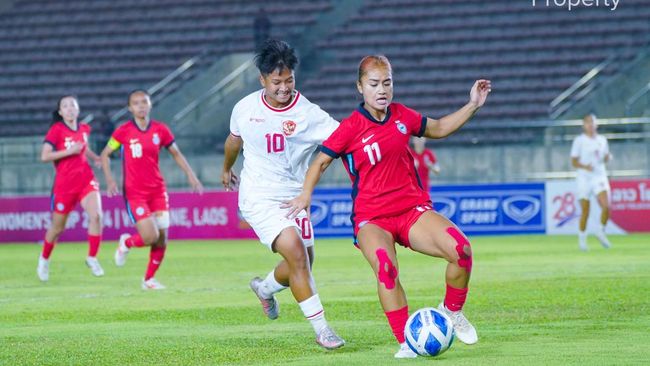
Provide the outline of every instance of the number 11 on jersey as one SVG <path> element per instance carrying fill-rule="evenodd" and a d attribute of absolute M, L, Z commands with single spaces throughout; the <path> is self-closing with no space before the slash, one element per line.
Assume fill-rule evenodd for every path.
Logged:
<path fill-rule="evenodd" d="M 373 167 L 377 163 L 381 161 L 381 154 L 379 146 L 377 142 L 368 145 L 364 145 L 363 149 L 368 155 L 370 162 Z"/>

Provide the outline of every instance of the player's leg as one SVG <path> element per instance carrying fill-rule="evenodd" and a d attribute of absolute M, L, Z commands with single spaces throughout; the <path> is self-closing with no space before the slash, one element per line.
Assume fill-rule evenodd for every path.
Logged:
<path fill-rule="evenodd" d="M 119 239 L 119 244 L 114 256 L 115 264 L 120 267 L 124 265 L 128 254 L 131 248 L 138 247 L 151 246 L 159 240 L 159 230 L 157 226 L 150 207 L 149 202 L 145 199 L 127 199 L 126 206 L 130 219 L 135 224 L 136 230 L 136 234 L 132 235 L 127 233 L 121 235 Z"/>
<path fill-rule="evenodd" d="M 149 262 L 142 285 L 142 289 L 149 289 L 158 290 L 165 289 L 165 286 L 155 279 L 155 275 L 163 261 L 167 247 L 168 235 L 168 229 L 170 225 L 170 220 L 169 211 L 157 211 L 152 214 L 158 230 L 158 238 L 157 242 L 151 245 Z"/>
<path fill-rule="evenodd" d="M 587 238 L 587 234 L 586 230 L 590 209 L 590 201 L 588 197 L 585 199 L 581 199 L 579 200 L 581 208 L 581 214 L 579 224 L 579 246 L 580 250 L 584 251 L 588 251 Z"/>
<path fill-rule="evenodd" d="M 464 316 L 462 309 L 465 303 L 468 291 L 468 287 L 472 266 L 472 249 L 468 239 L 453 223 L 443 216 L 433 211 L 427 211 L 421 215 L 409 230 L 408 236 L 411 248 L 415 251 L 432 256 L 442 258 L 448 261 L 445 275 L 446 285 L 446 291 L 444 300 L 438 308 L 451 317 L 457 337 L 464 343 L 469 344 L 477 343 L 478 339 L 475 329 Z"/>
<path fill-rule="evenodd" d="M 405 345 L 404 328 L 409 315 L 406 296 L 399 280 L 399 268 L 396 255 L 393 235 L 376 224 L 369 223 L 358 229 L 357 240 L 359 248 L 370 265 L 377 280 L 377 290 L 379 299 L 393 333 L 400 346 L 400 350 L 395 354 L 395 358 L 412 358 L 418 356 Z"/>
<path fill-rule="evenodd" d="M 47 230 L 45 235 L 42 252 L 39 257 L 37 268 L 37 274 L 40 280 L 45 282 L 49 280 L 49 261 L 51 254 L 58 239 L 62 232 L 64 231 L 69 212 L 62 213 L 52 212 L 52 221 L 50 226 Z"/>
<path fill-rule="evenodd" d="M 314 282 L 311 273 L 309 255 L 297 228 L 292 226 L 283 229 L 273 242 L 272 249 L 283 257 L 289 269 L 289 285 L 292 293 L 299 305 L 304 315 L 310 322 L 316 334 L 316 340 L 318 344 L 327 349 L 334 349 L 343 346 L 345 342 L 330 328 L 326 320 L 324 310 L 319 296 L 316 290 Z"/>
<path fill-rule="evenodd" d="M 608 239 L 605 233 L 605 228 L 610 215 L 609 202 L 609 194 L 608 189 L 604 191 L 600 191 L 597 196 L 598 203 L 601 209 L 600 226 L 596 232 L 596 236 L 599 241 L 604 248 L 610 248 L 611 244 Z"/>
<path fill-rule="evenodd" d="M 80 203 L 88 216 L 88 238 L 89 248 L 88 255 L 85 262 L 90 269 L 93 275 L 98 276 L 104 276 L 104 271 L 96 257 L 100 246 L 102 230 L 102 206 L 99 191 L 93 190 L 84 196 Z"/>

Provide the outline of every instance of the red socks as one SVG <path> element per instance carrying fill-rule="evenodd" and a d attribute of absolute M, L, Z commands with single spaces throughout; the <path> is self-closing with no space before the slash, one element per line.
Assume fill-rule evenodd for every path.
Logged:
<path fill-rule="evenodd" d="M 150 279 L 154 276 L 160 265 L 163 259 L 166 250 L 166 246 L 162 247 L 156 246 L 152 246 L 150 252 L 150 257 L 149 262 L 145 276 L 145 281 Z"/>
<path fill-rule="evenodd" d="M 458 289 L 451 286 L 447 284 L 446 288 L 446 292 L 445 296 L 444 301 L 446 308 L 452 311 L 457 311 L 461 310 L 466 300 L 467 295 L 468 291 L 468 288 Z"/>
<path fill-rule="evenodd" d="M 385 312 L 387 318 L 390 326 L 395 337 L 400 344 L 405 342 L 404 329 L 409 316 L 408 309 L 408 305 L 404 307 L 397 310 Z"/>
<path fill-rule="evenodd" d="M 134 234 L 125 241 L 125 244 L 127 248 L 137 247 L 141 247 L 145 246 L 144 242 L 139 234 Z"/>
<path fill-rule="evenodd" d="M 42 257 L 47 260 L 48 260 L 52 252 L 55 245 L 55 243 L 51 243 L 46 240 L 44 240 L 43 248 L 42 253 Z"/>
<path fill-rule="evenodd" d="M 101 240 L 101 235 L 90 235 L 89 233 L 88 238 L 89 247 L 88 256 L 91 257 L 96 257 L 96 256 L 98 252 Z"/>

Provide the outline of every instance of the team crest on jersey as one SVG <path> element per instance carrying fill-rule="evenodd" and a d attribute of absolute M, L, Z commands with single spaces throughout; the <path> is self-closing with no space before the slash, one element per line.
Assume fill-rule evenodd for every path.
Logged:
<path fill-rule="evenodd" d="M 405 125 L 399 120 L 395 121 L 397 128 L 402 134 L 407 134 L 407 129 Z"/>
<path fill-rule="evenodd" d="M 296 127 L 296 123 L 294 121 L 288 120 L 282 122 L 283 133 L 287 136 L 288 136 L 292 135 L 295 131 Z"/>
<path fill-rule="evenodd" d="M 155 145 L 159 145 L 160 143 L 160 138 L 158 134 L 154 132 L 152 140 Z"/>

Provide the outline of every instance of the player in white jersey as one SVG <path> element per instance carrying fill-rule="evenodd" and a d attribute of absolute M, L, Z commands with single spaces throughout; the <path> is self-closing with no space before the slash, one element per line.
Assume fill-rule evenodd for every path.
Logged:
<path fill-rule="evenodd" d="M 229 136 L 226 141 L 222 181 L 227 190 L 233 189 L 239 179 L 231 170 L 243 145 L 244 161 L 239 190 L 239 207 L 243 217 L 253 228 L 262 243 L 272 251 L 280 254 L 284 259 L 263 279 L 256 277 L 250 282 L 250 286 L 259 299 L 267 316 L 271 319 L 277 319 L 279 308 L 274 294 L 289 287 L 303 312 L 314 328 L 317 343 L 328 350 L 343 346 L 344 342 L 328 325 L 324 316 L 324 311 L 311 274 L 311 267 L 314 258 L 313 243 L 313 229 L 307 212 L 303 211 L 294 219 L 287 218 L 288 210 L 280 206 L 301 192 L 310 157 L 315 150 L 338 126 L 338 122 L 295 90 L 295 79 L 294 70 L 298 62 L 294 49 L 285 42 L 269 39 L 256 56 L 256 65 L 260 72 L 261 90 L 251 93 L 236 104 L 232 112 Z"/>
<path fill-rule="evenodd" d="M 572 166 L 577 169 L 577 179 L 578 197 L 582 209 L 579 227 L 579 248 L 584 251 L 588 250 L 586 229 L 590 206 L 590 196 L 595 195 L 601 208 L 600 226 L 595 233 L 603 248 L 610 248 L 611 245 L 605 234 L 605 226 L 609 218 L 609 199 L 610 187 L 605 164 L 612 159 L 607 140 L 604 136 L 597 134 L 597 121 L 595 115 L 591 114 L 583 118 L 583 133 L 574 139 L 571 150 Z"/>

